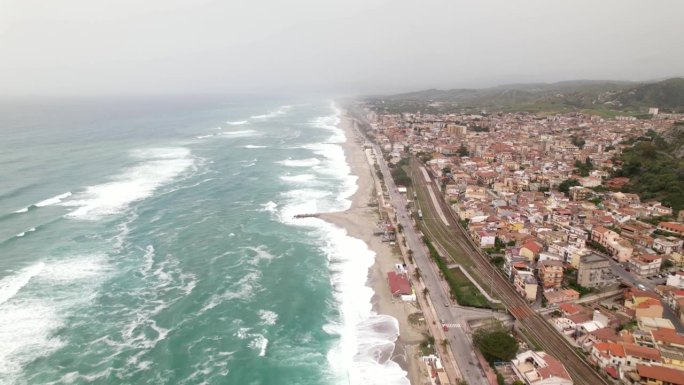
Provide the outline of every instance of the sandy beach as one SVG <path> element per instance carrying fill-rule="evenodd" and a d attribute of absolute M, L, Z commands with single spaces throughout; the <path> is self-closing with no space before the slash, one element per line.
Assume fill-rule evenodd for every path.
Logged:
<path fill-rule="evenodd" d="M 393 359 L 407 371 L 409 379 L 413 385 L 422 384 L 425 378 L 424 367 L 418 360 L 419 344 L 424 338 L 423 334 L 426 329 L 424 325 L 414 326 L 408 320 L 409 315 L 421 311 L 414 302 L 405 302 L 392 296 L 386 280 L 387 272 L 394 271 L 394 264 L 405 262 L 398 248 L 382 241 L 380 237 L 373 235 L 380 217 L 378 206 L 368 204 L 375 201 L 376 180 L 363 148 L 364 139 L 353 128 L 351 119 L 343 112 L 339 126 L 345 133 L 347 140 L 343 145 L 346 157 L 353 173 L 358 177 L 357 184 L 358 188 L 352 199 L 351 207 L 345 212 L 321 214 L 320 218 L 344 228 L 348 234 L 365 242 L 376 255 L 375 262 L 369 272 L 368 285 L 374 289 L 373 306 L 376 313 L 393 316 L 399 321 L 400 336 L 396 344 Z"/>

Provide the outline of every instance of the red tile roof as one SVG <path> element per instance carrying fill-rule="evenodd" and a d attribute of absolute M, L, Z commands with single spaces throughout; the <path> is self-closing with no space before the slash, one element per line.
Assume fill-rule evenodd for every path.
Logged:
<path fill-rule="evenodd" d="M 542 378 L 558 377 L 563 378 L 570 380 L 571 378 L 569 374 L 561 362 L 548 354 L 543 357 L 547 365 L 546 367 L 542 367 L 538 368 L 538 372 Z"/>
<path fill-rule="evenodd" d="M 403 295 L 408 295 L 412 294 L 411 286 L 406 276 L 402 274 L 398 274 L 394 272 L 388 272 L 387 275 L 390 288 L 391 292 L 394 296 Z"/>
<path fill-rule="evenodd" d="M 626 355 L 641 358 L 647 359 L 655 361 L 660 361 L 661 355 L 660 357 L 660 352 L 656 349 L 641 346 L 633 344 L 624 344 L 624 350 Z"/>
<path fill-rule="evenodd" d="M 637 364 L 637 372 L 640 377 L 645 378 L 651 379 L 668 383 L 675 385 L 684 385 L 684 372 L 679 370 L 673 369 L 668 367 L 656 366 Z"/>

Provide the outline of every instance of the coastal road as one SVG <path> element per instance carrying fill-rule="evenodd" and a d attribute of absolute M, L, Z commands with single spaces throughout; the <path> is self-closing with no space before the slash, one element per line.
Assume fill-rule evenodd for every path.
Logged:
<path fill-rule="evenodd" d="M 435 312 L 438 318 L 447 322 L 461 325 L 462 315 L 469 315 L 473 317 L 481 316 L 482 312 L 475 311 L 469 312 L 463 308 L 453 306 L 448 292 L 441 283 L 441 279 L 433 263 L 427 253 L 424 244 L 415 230 L 406 206 L 406 199 L 398 192 L 386 163 L 378 146 L 374 144 L 374 151 L 395 211 L 397 222 L 403 226 L 403 234 L 409 247 L 413 252 L 413 259 L 415 264 L 420 270 L 421 277 L 428 291 Z M 462 377 L 470 385 L 489 385 L 476 358 L 472 344 L 463 327 L 454 327 L 445 333 Z M 425 313 L 430 310 L 424 309 Z M 424 293 L 417 293 L 418 296 Z"/>
<path fill-rule="evenodd" d="M 433 243 L 440 244 L 443 249 L 452 251 L 468 261 L 471 273 L 480 278 L 481 283 L 489 283 L 489 288 L 502 302 L 505 307 L 517 320 L 525 335 L 533 340 L 538 346 L 563 362 L 576 385 L 608 385 L 607 381 L 593 369 L 557 331 L 554 327 L 541 316 L 532 310 L 528 303 L 517 294 L 508 279 L 502 276 L 489 260 L 468 236 L 451 210 L 443 199 L 439 199 L 440 210 L 436 209 L 430 198 L 427 186 L 430 185 L 419 171 L 420 164 L 416 159 L 412 159 L 411 165 L 412 173 L 412 180 L 421 202 L 421 207 L 425 221 L 424 230 Z M 451 226 L 445 226 L 439 217 L 438 211 L 444 212 Z"/>

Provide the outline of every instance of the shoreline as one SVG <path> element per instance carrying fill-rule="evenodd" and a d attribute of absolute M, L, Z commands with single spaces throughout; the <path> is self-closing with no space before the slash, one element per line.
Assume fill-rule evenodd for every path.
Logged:
<path fill-rule="evenodd" d="M 425 325 L 415 326 L 409 323 L 408 315 L 421 311 L 415 302 L 405 302 L 392 296 L 385 278 L 387 273 L 394 270 L 394 264 L 404 262 L 398 247 L 382 242 L 381 238 L 372 234 L 380 217 L 378 207 L 369 206 L 375 192 L 376 182 L 362 145 L 364 139 L 354 130 L 351 118 L 342 109 L 338 127 L 344 131 L 346 139 L 341 145 L 344 151 L 346 160 L 351 169 L 351 173 L 357 177 L 357 189 L 351 197 L 351 207 L 343 212 L 325 213 L 317 215 L 320 219 L 345 229 L 349 236 L 362 240 L 375 255 L 374 263 L 369 269 L 366 285 L 374 290 L 374 294 L 371 300 L 373 310 L 376 314 L 393 316 L 398 322 L 400 335 L 396 341 L 392 360 L 399 364 L 403 370 L 407 372 L 407 377 L 413 385 L 420 384 L 425 377 L 424 369 L 418 360 L 419 344 L 424 339 Z"/>

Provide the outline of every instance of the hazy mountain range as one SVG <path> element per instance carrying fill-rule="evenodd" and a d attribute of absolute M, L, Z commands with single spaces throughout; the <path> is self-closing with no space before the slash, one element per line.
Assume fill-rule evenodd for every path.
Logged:
<path fill-rule="evenodd" d="M 658 107 L 663 112 L 684 112 L 684 78 L 672 78 L 667 80 L 640 83 L 615 81 L 570 81 L 554 83 L 514 84 L 482 89 L 461 89 L 443 90 L 433 89 L 394 95 L 369 97 L 370 103 L 385 104 L 384 109 L 392 111 L 403 110 L 416 110 L 438 112 L 478 109 L 511 111 L 556 112 L 590 110 L 600 114 L 612 115 L 622 113 L 647 113 L 649 107 Z"/>

